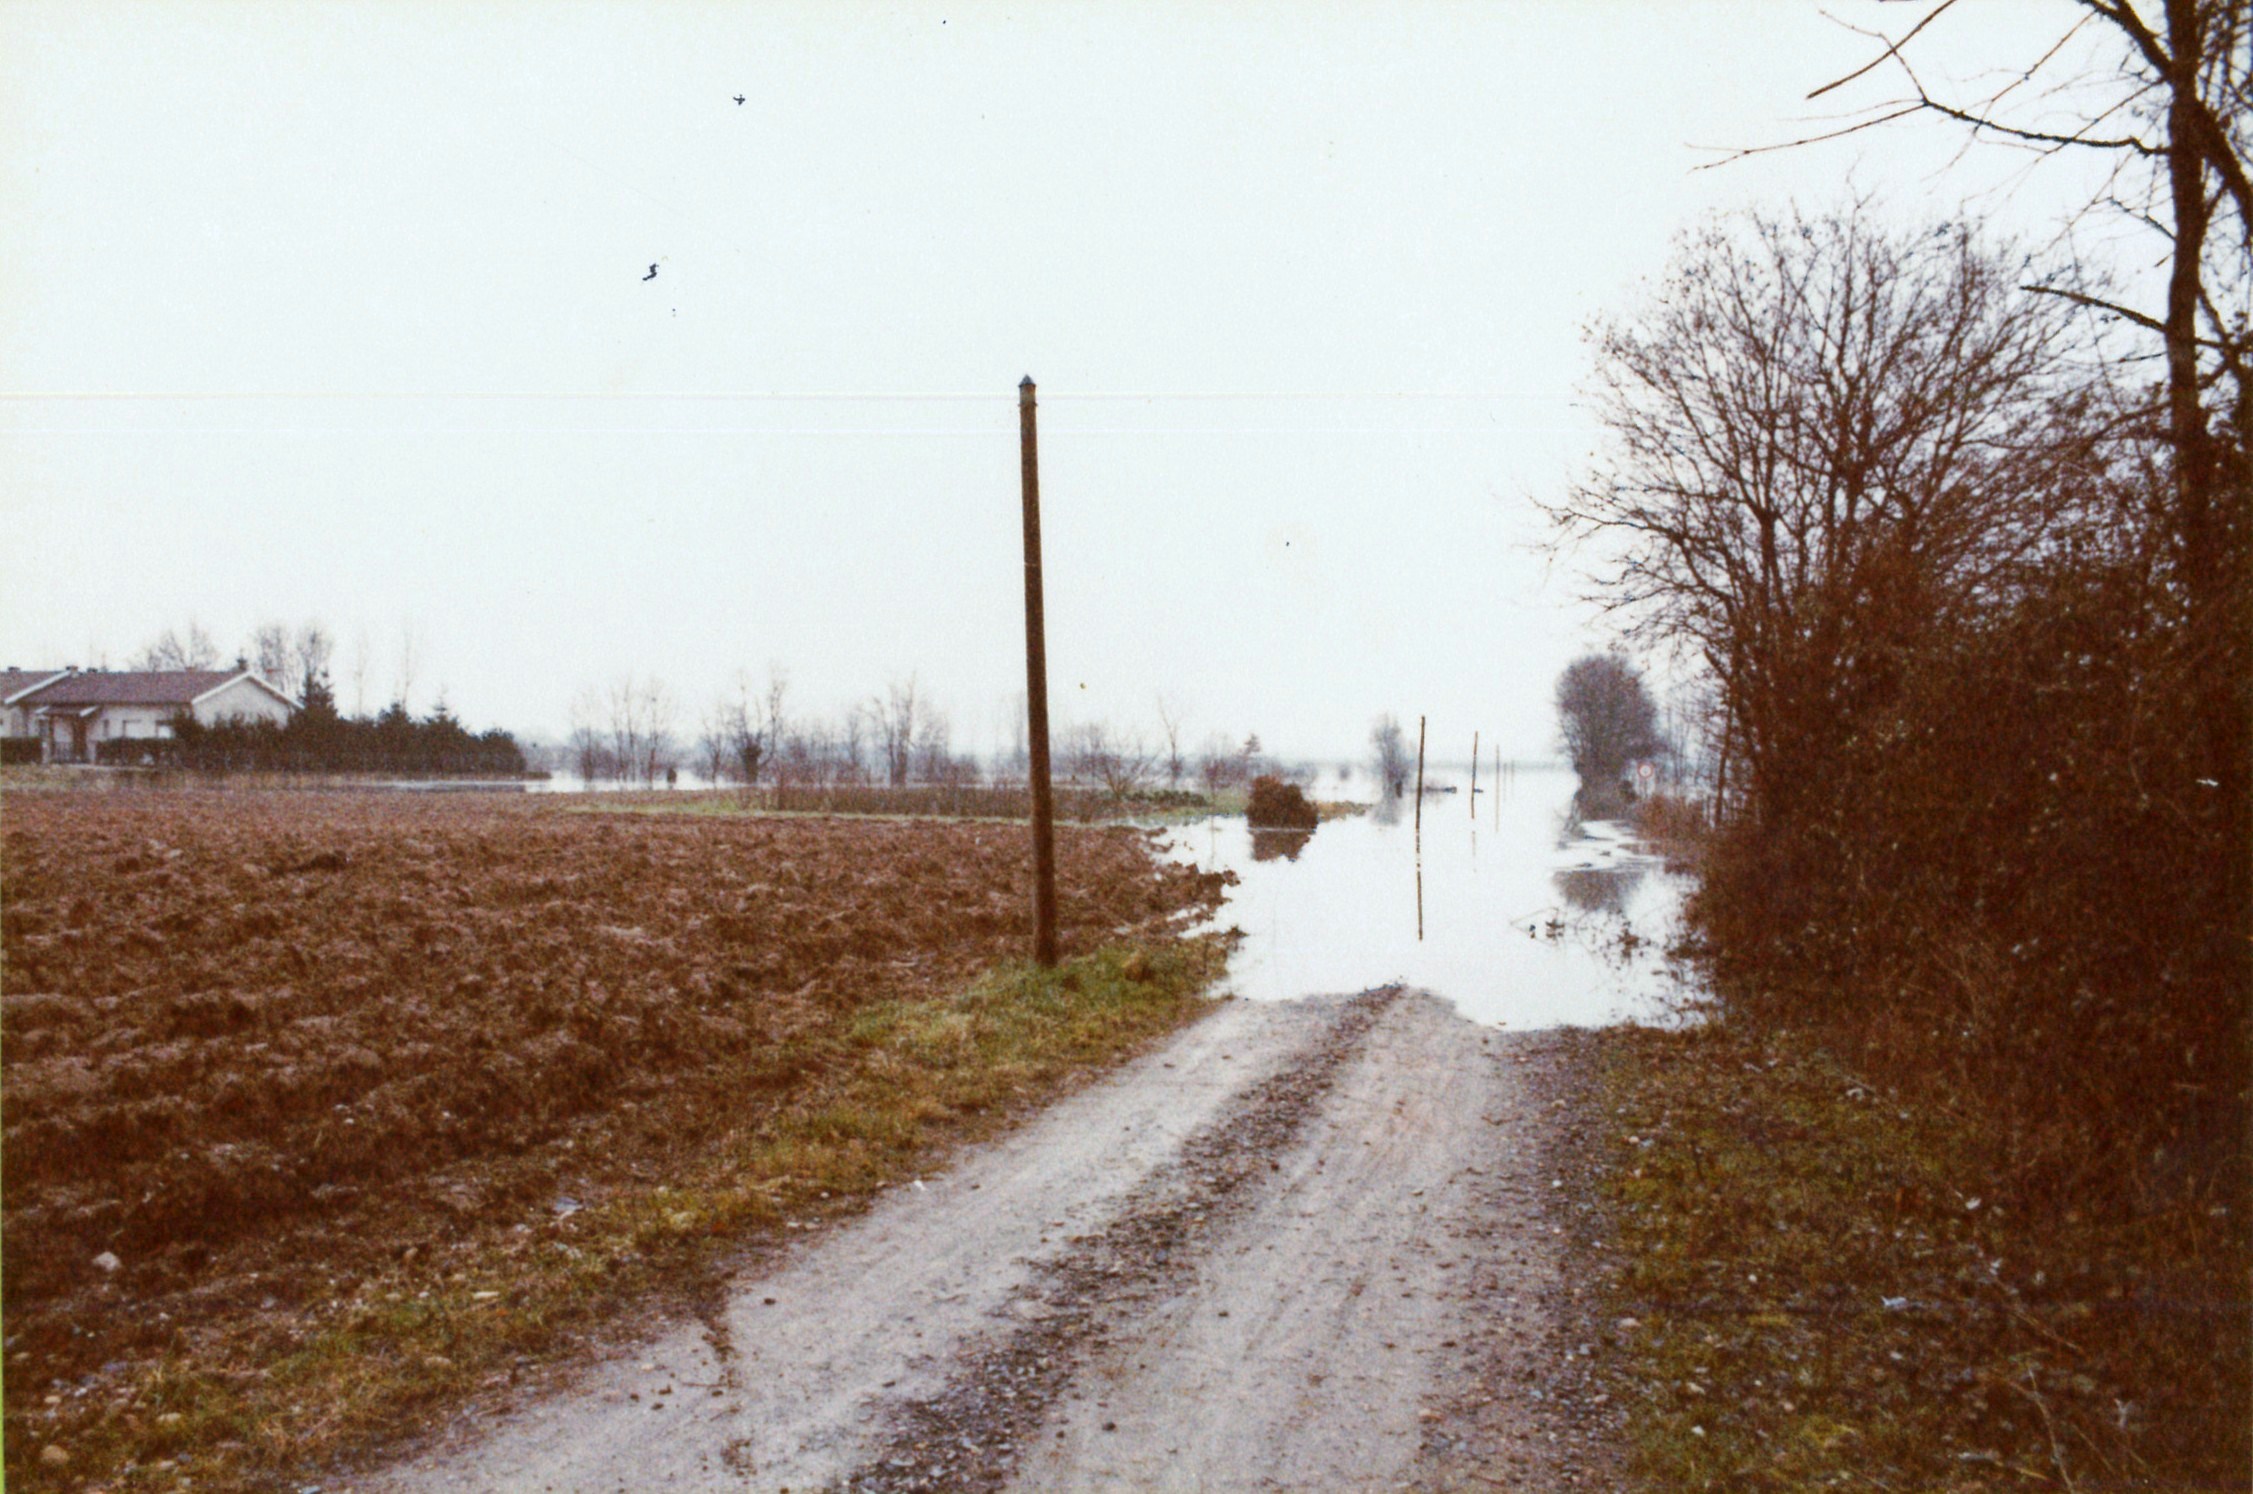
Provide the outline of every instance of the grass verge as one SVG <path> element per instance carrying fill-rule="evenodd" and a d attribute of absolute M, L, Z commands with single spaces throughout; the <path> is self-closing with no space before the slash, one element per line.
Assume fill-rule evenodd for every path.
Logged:
<path fill-rule="evenodd" d="M 1784 1033 L 1757 1037 L 1719 1024 L 1692 1032 L 1613 1031 L 1594 1044 L 1576 1151 L 1584 1185 L 1603 1203 L 1578 1226 L 1577 1255 L 1598 1288 L 1587 1331 L 1602 1340 L 1601 1389 L 1624 1412 L 1632 1486 L 1643 1489 L 2190 1490 L 2247 1487 L 2245 1293 L 2228 1243 L 2243 1231 L 2223 1213 L 2131 1222 L 2079 1212 L 2039 1218 L 1999 1204 L 1968 1129 L 1945 1112 L 1905 1104 Z"/>
<path fill-rule="evenodd" d="M 579 1344 L 611 1334 L 630 1308 L 687 1306 L 715 1290 L 746 1254 L 863 1206 L 886 1186 L 932 1167 L 950 1147 L 1003 1130 L 1012 1120 L 1194 1018 L 1226 955 L 1222 941 L 1205 937 L 1142 948 L 1108 947 L 1051 971 L 1005 965 L 953 996 L 875 1003 L 820 1037 L 793 1067 L 810 1077 L 779 1095 L 746 1095 L 740 1126 L 665 1181 L 569 1211 L 542 1203 L 528 1219 L 442 1252 L 408 1252 L 395 1268 L 306 1307 L 294 1331 L 262 1353 L 221 1356 L 183 1350 L 94 1404 L 60 1391 L 10 1417 L 11 1471 L 26 1489 L 232 1489 L 321 1480 L 350 1458 L 434 1408 L 502 1392 Z"/>

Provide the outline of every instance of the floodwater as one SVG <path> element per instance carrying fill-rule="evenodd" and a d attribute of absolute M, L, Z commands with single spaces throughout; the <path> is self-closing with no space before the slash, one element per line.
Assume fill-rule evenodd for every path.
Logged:
<path fill-rule="evenodd" d="M 1567 769 L 1520 769 L 1497 789 L 1485 773 L 1474 801 L 1459 775 L 1453 793 L 1427 793 L 1419 837 L 1412 798 L 1380 803 L 1376 810 L 1297 834 L 1250 831 L 1241 818 L 1203 820 L 1171 836 L 1171 852 L 1208 870 L 1230 869 L 1241 879 L 1213 926 L 1244 931 L 1228 975 L 1237 995 L 1265 1001 L 1347 991 L 1399 982 L 1433 991 L 1474 1021 L 1516 1029 L 1683 1021 L 1694 992 L 1663 952 L 1673 941 L 1688 880 L 1641 847 L 1623 823 L 1578 820 L 1571 807 L 1577 780 Z M 1334 797 L 1341 787 L 1325 778 L 1316 796 Z M 1369 797 L 1369 785 L 1356 779 L 1353 797 Z"/>
<path fill-rule="evenodd" d="M 640 792 L 669 789 L 684 792 L 713 790 L 733 786 L 689 771 L 678 771 L 675 783 L 669 785 L 660 780 L 654 784 L 608 780 L 590 781 L 571 771 L 555 770 L 546 779 L 527 780 L 522 786 L 529 792 L 567 794 L 618 792 Z"/>

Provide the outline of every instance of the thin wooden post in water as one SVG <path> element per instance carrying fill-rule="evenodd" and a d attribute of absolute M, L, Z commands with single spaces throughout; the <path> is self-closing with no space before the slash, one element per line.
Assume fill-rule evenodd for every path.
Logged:
<path fill-rule="evenodd" d="M 1029 768 L 1035 876 L 1035 919 L 1034 958 L 1042 967 L 1053 967 L 1057 962 L 1057 939 L 1052 788 L 1051 784 L 1047 696 L 1034 382 L 1028 374 L 1019 385 L 1025 591 Z"/>
<path fill-rule="evenodd" d="M 1417 786 L 1414 827 L 1420 844 L 1421 804 L 1424 790 L 1425 726 L 1425 717 L 1419 716 L 1419 746 L 1417 764 Z"/>
<path fill-rule="evenodd" d="M 1471 756 L 1471 779 L 1468 797 L 1470 817 L 1476 822 L 1476 795 L 1479 791 L 1477 782 L 1479 759 L 1479 732 L 1474 730 L 1473 750 Z"/>

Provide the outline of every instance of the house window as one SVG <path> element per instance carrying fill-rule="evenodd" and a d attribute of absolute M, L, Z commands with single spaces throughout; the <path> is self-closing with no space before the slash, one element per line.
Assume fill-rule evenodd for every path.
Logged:
<path fill-rule="evenodd" d="M 172 734 L 172 727 L 170 722 L 160 722 L 155 724 L 155 735 L 160 738 L 170 738 Z"/>
<path fill-rule="evenodd" d="M 103 736 L 107 738 L 113 735 L 115 723 L 112 719 L 105 717 L 103 720 Z"/>

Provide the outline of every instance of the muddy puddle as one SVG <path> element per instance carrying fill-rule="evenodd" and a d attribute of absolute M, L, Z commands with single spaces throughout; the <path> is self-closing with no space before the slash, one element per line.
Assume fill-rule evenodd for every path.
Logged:
<path fill-rule="evenodd" d="M 1475 1021 L 1518 1029 L 1682 1020 L 1693 991 L 1663 953 L 1675 936 L 1688 878 L 1668 871 L 1621 823 L 1581 820 L 1572 810 L 1577 781 L 1569 771 L 1520 769 L 1497 792 L 1485 777 L 1474 800 L 1460 777 L 1453 792 L 1426 795 L 1420 836 L 1407 799 L 1300 834 L 1252 832 L 1241 819 L 1213 818 L 1184 828 L 1170 837 L 1172 853 L 1206 870 L 1230 869 L 1240 878 L 1215 926 L 1241 928 L 1245 937 L 1230 964 L 1230 983 L 1238 995 L 1267 1001 L 1354 990 L 1397 981 L 1433 990 Z M 1323 779 L 1319 797 L 1374 797 L 1367 781 Z"/>

